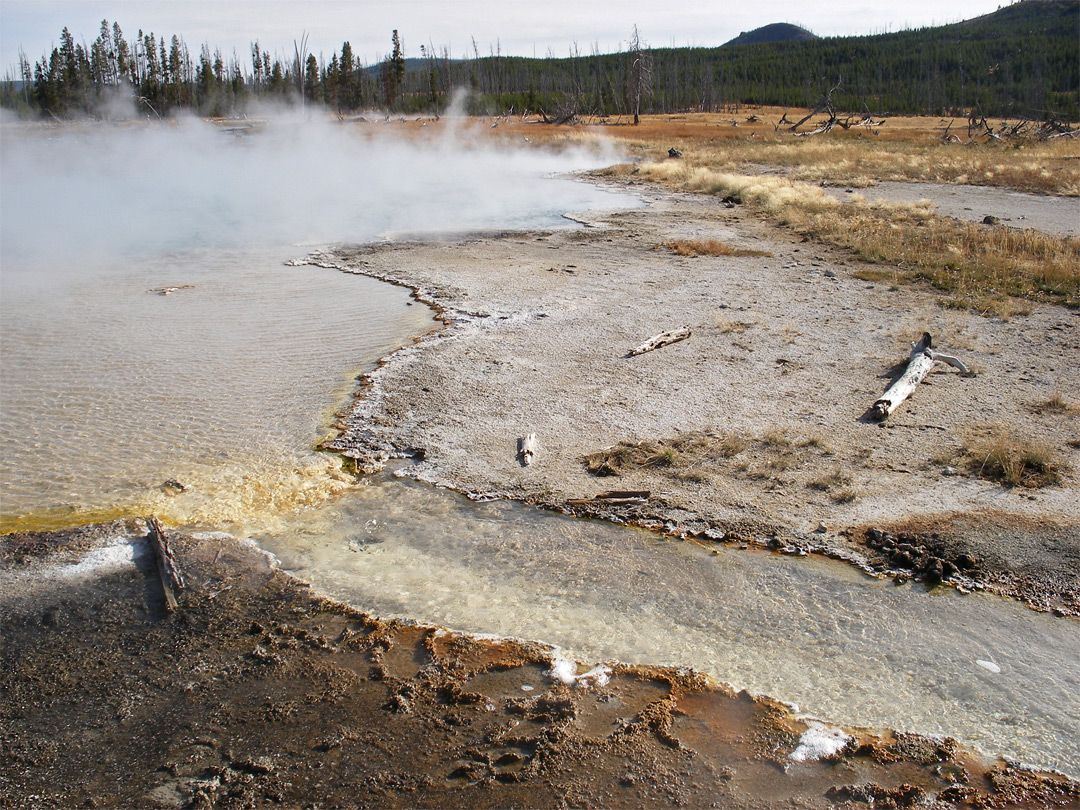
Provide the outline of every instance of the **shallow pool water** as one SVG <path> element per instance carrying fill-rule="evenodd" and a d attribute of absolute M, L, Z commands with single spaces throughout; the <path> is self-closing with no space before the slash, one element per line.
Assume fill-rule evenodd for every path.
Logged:
<path fill-rule="evenodd" d="M 284 262 L 334 241 L 365 242 L 407 231 L 454 232 L 479 229 L 573 227 L 563 214 L 602 205 L 631 206 L 639 201 L 555 174 L 601 165 L 605 159 L 596 150 L 553 150 L 475 139 L 462 123 L 427 138 L 405 138 L 389 129 L 339 126 L 320 121 L 278 120 L 242 139 L 200 122 L 1 130 L 0 227 L 0 530 L 56 527 L 121 515 L 154 512 L 168 522 L 209 524 L 266 519 L 312 504 L 349 485 L 336 458 L 313 452 L 355 389 L 357 375 L 434 324 L 429 309 L 410 305 L 408 290 L 322 268 L 284 266 Z"/>
<path fill-rule="evenodd" d="M 873 579 L 845 564 L 667 540 L 646 531 L 568 518 L 511 503 L 472 503 L 458 495 L 386 476 L 301 517 L 289 530 L 255 538 L 290 570 L 330 594 L 379 615 L 404 617 L 466 631 L 535 639 L 555 644 L 583 662 L 619 661 L 692 667 L 735 686 L 797 704 L 800 711 L 837 723 L 953 736 L 981 750 L 1080 776 L 1080 626 L 995 597 Z"/>
<path fill-rule="evenodd" d="M 99 513 L 156 514 L 173 522 L 217 522 L 314 503 L 346 482 L 334 478 L 338 460 L 313 451 L 314 445 L 331 431 L 334 412 L 348 402 L 357 374 L 372 369 L 374 361 L 432 325 L 430 310 L 409 303 L 408 291 L 366 278 L 354 278 L 320 268 L 282 266 L 299 248 L 193 251 L 141 257 L 127 266 L 87 266 L 80 275 L 66 274 L 62 283 L 42 283 L 36 278 L 6 280 L 3 307 L 3 360 L 0 370 L 0 473 L 4 529 L 62 524 Z M 183 493 L 162 484 L 170 479 L 189 488 Z M 166 296 L 150 291 L 164 286 L 180 287 Z"/>

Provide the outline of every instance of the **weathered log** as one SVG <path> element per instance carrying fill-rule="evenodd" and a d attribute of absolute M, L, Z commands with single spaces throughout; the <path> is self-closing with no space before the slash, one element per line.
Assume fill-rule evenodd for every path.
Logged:
<path fill-rule="evenodd" d="M 580 498 L 567 500 L 569 504 L 580 505 L 594 504 L 599 501 L 612 505 L 629 504 L 638 504 L 643 503 L 649 499 L 652 491 L 644 490 L 611 490 L 599 494 L 591 498 Z"/>
<path fill-rule="evenodd" d="M 518 439 L 518 456 L 521 462 L 525 466 L 529 466 L 535 458 L 538 450 L 538 443 L 535 433 L 531 433 L 526 436 Z"/>
<path fill-rule="evenodd" d="M 932 350 L 932 339 L 930 333 L 924 333 L 921 339 L 912 345 L 908 364 L 904 372 L 884 393 L 872 406 L 872 411 L 877 420 L 884 420 L 906 399 L 910 396 L 936 362 L 941 361 L 958 369 L 965 375 L 970 375 L 968 368 L 958 359 L 952 356 L 938 353 Z"/>
<path fill-rule="evenodd" d="M 629 352 L 628 356 L 636 356 L 691 337 L 691 331 L 689 327 L 685 327 L 678 329 L 664 332 L 654 336 Z"/>
<path fill-rule="evenodd" d="M 180 607 L 175 593 L 185 587 L 182 574 L 176 562 L 163 528 L 156 517 L 151 516 L 146 519 L 148 530 L 148 537 L 151 547 L 155 554 L 159 576 L 163 588 L 166 604 L 169 611 L 173 611 Z"/>

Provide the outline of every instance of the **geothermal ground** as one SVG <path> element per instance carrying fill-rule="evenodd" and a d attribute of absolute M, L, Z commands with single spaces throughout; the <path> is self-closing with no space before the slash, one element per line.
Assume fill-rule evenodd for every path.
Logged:
<path fill-rule="evenodd" d="M 1074 623 L 1080 604 L 1080 507 L 1076 492 L 1079 314 L 1066 308 L 1031 304 L 1029 314 L 1006 321 L 940 308 L 930 290 L 861 281 L 849 254 L 798 240 L 719 200 L 634 186 L 649 204 L 639 210 L 590 214 L 582 230 L 497 234 L 340 247 L 301 260 L 404 284 L 440 311 L 445 327 L 401 351 L 367 379 L 333 446 L 368 471 L 397 456 L 411 459 L 404 474 L 481 497 L 506 497 L 649 527 L 705 543 L 760 544 L 786 553 L 825 553 L 877 571 L 999 592 Z M 616 666 L 580 676 L 541 644 L 481 641 L 361 615 L 275 570 L 256 549 L 220 535 L 173 535 L 177 559 L 188 580 L 178 611 L 166 612 L 140 523 L 132 522 L 65 533 L 3 537 L 5 641 L 3 645 L 0 804 L 13 807 L 148 807 L 333 806 L 393 807 L 890 806 L 1079 806 L 1080 788 L 1068 780 L 977 760 L 948 740 L 830 728 L 795 720 L 780 704 L 718 689 L 687 671 Z M 981 478 L 976 453 L 987 433 L 1037 443 L 1055 462 L 1058 482 L 1041 488 L 1009 487 Z M 923 332 L 978 373 L 971 378 L 940 364 L 884 424 L 867 415 Z M 676 240 L 716 241 L 769 255 L 683 257 L 666 246 Z M 689 326 L 690 338 L 638 356 L 628 354 L 652 335 Z M 529 465 L 518 454 L 518 440 L 535 432 L 538 451 Z"/>

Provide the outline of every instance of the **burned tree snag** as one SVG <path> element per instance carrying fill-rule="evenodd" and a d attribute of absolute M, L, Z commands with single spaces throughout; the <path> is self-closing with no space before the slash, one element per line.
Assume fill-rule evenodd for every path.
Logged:
<path fill-rule="evenodd" d="M 932 350 L 932 339 L 930 333 L 925 333 L 917 343 L 913 343 L 908 364 L 904 372 L 884 393 L 872 406 L 872 414 L 880 421 L 886 418 L 906 399 L 910 396 L 936 362 L 940 361 L 957 368 L 964 375 L 972 374 L 959 359 L 952 356 L 937 353 Z"/>

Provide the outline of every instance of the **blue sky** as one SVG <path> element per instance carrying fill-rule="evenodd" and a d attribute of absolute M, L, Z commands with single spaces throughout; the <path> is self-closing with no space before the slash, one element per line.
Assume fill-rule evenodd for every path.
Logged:
<path fill-rule="evenodd" d="M 473 51 L 473 39 L 481 56 L 495 52 L 528 56 L 567 56 L 575 45 L 582 54 L 622 50 L 635 23 L 644 41 L 653 46 L 717 46 L 745 31 L 774 22 L 795 22 L 822 36 L 878 33 L 959 21 L 991 12 L 1008 3 L 997 0 L 844 0 L 815 4 L 776 0 L 663 3 L 656 0 L 539 0 L 525 4 L 504 0 L 172 0 L 1 0 L 0 5 L 0 76 L 16 66 L 19 47 L 24 49 L 32 64 L 58 44 L 61 29 L 66 25 L 78 41 L 92 42 L 103 18 L 120 24 L 129 40 L 141 29 L 162 36 L 181 35 L 194 53 L 204 41 L 230 55 L 234 48 L 245 65 L 254 39 L 274 55 L 291 56 L 294 42 L 307 32 L 310 53 L 331 55 L 348 39 L 357 57 L 374 64 L 389 51 L 392 29 L 399 29 L 408 56 L 420 56 L 420 44 L 460 57 Z"/>

